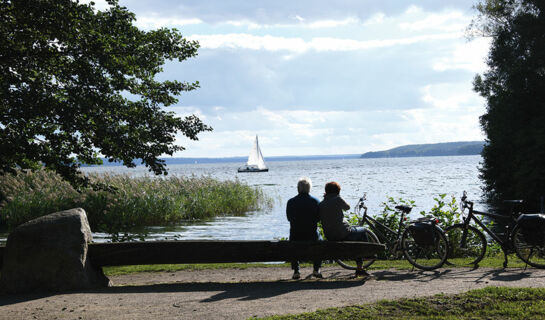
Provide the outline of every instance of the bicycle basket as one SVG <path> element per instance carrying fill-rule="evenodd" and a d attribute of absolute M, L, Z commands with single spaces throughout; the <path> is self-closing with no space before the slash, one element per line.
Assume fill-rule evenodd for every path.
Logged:
<path fill-rule="evenodd" d="M 408 227 L 409 231 L 413 238 L 416 244 L 424 246 L 434 245 L 436 241 L 436 235 L 434 231 L 434 224 L 430 221 L 425 221 L 423 222 L 414 222 Z"/>
<path fill-rule="evenodd" d="M 526 242 L 531 245 L 541 245 L 545 243 L 545 214 L 523 214 L 517 219 L 517 223 L 520 227 L 525 241 Z"/>

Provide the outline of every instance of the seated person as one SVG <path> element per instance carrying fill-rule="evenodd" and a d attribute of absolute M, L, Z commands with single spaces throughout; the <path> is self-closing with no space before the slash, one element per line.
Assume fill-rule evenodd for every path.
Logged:
<path fill-rule="evenodd" d="M 332 241 L 368 241 L 367 233 L 363 227 L 350 226 L 344 219 L 343 211 L 350 209 L 350 206 L 340 196 L 341 186 L 336 182 L 328 182 L 325 186 L 325 191 L 324 198 L 319 205 L 319 212 L 320 218 L 326 239 Z M 366 276 L 369 274 L 362 268 L 363 259 L 357 259 L 356 262 L 357 265 L 356 276 Z"/>
<path fill-rule="evenodd" d="M 321 240 L 317 228 L 317 224 L 319 220 L 319 215 L 318 210 L 319 200 L 309 194 L 311 187 L 311 180 L 308 178 L 301 178 L 298 182 L 297 187 L 298 191 L 298 195 L 288 200 L 286 210 L 287 218 L 290 223 L 290 241 L 298 241 Z M 314 261 L 314 266 L 312 276 L 319 278 L 324 278 L 320 272 L 321 262 L 319 259 L 318 261 Z M 292 279 L 300 279 L 299 262 L 297 261 L 292 261 L 291 264 L 294 271 Z"/>

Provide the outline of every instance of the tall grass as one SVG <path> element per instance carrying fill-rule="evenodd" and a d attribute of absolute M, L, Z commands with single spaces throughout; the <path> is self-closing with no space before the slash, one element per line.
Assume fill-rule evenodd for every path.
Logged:
<path fill-rule="evenodd" d="M 95 191 L 90 188 L 78 192 L 54 173 L 44 170 L 33 172 L 19 172 L 16 176 L 8 175 L 0 176 L 0 223 L 12 228 L 34 218 L 58 211 L 76 207 L 81 207 L 86 211 L 91 228 L 95 231 L 114 233 L 126 231 L 136 227 L 147 226 L 172 225 L 184 220 L 204 219 L 221 215 L 240 215 L 250 211 L 258 210 L 272 205 L 272 200 L 264 195 L 261 189 L 249 186 L 237 180 L 231 181 L 219 181 L 209 177 L 171 177 L 167 178 L 147 177 L 131 177 L 127 175 L 90 175 L 92 181 L 114 187 L 116 191 Z"/>

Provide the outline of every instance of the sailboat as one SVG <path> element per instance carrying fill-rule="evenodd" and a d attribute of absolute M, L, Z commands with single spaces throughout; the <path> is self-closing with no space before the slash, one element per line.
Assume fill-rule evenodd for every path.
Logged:
<path fill-rule="evenodd" d="M 260 149 L 257 134 L 254 142 L 253 147 L 249 155 L 247 163 L 243 167 L 238 168 L 238 172 L 267 172 L 268 170 L 267 166 L 266 166 Z"/>

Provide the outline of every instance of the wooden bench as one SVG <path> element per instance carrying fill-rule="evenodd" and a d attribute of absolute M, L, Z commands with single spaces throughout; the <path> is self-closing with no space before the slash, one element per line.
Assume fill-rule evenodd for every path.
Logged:
<path fill-rule="evenodd" d="M 115 243 L 95 243 L 89 244 L 87 256 L 91 263 L 97 267 L 108 266 L 161 264 L 223 263 L 246 262 L 266 262 L 300 260 L 305 261 L 339 259 L 349 259 L 370 257 L 377 253 L 384 251 L 385 245 L 364 242 L 346 241 L 339 242 L 333 241 L 244 241 L 234 240 L 222 241 L 214 240 L 206 241 L 189 240 L 185 241 L 158 241 Z M 0 267 L 2 263 L 4 247 L 0 247 Z"/>

